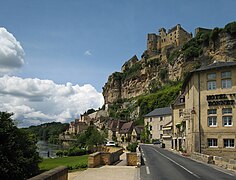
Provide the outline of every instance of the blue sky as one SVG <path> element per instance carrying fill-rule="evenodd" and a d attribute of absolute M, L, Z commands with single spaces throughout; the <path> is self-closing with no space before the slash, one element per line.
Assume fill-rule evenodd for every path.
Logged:
<path fill-rule="evenodd" d="M 25 126 L 56 120 L 62 122 L 68 122 L 89 108 L 97 108 L 103 106 L 102 88 L 112 72 L 119 71 L 124 62 L 136 54 L 140 58 L 146 47 L 146 41 L 147 33 L 157 32 L 162 27 L 169 29 L 178 24 L 188 31 L 193 32 L 196 27 L 203 27 L 207 28 L 222 27 L 228 23 L 236 20 L 236 0 L 171 0 L 167 1 L 161 0 L 20 0 L 1 1 L 0 8 L 0 56 L 0 102 L 0 111 L 7 111 L 14 112 L 16 118 L 21 120 L 20 125 Z M 15 70 L 9 74 L 10 69 Z"/>
<path fill-rule="evenodd" d="M 57 83 L 63 83 L 70 82 L 74 84 L 91 84 L 100 92 L 109 75 L 115 71 L 119 71 L 123 63 L 135 54 L 140 57 L 146 47 L 146 35 L 150 32 L 155 32 L 161 27 L 168 29 L 179 23 L 188 31 L 193 31 L 198 26 L 210 28 L 223 26 L 227 23 L 236 20 L 236 1 L 232 0 L 201 0 L 197 1 L 189 0 L 171 0 L 167 1 L 151 0 L 65 0 L 26 0 L 22 1 L 16 0 L 8 0 L 1 3 L 0 10 L 1 14 L 0 19 L 0 25 L 4 27 L 15 36 L 22 46 L 25 52 L 25 64 L 17 75 L 24 78 L 28 77 L 32 78 L 49 79 Z M 86 51 L 91 53 L 86 55 Z"/>

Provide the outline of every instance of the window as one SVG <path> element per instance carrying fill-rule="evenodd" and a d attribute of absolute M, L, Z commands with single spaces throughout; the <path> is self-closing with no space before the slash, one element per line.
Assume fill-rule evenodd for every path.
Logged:
<path fill-rule="evenodd" d="M 207 74 L 207 80 L 208 78 L 207 86 L 208 90 L 211 90 L 216 89 L 216 73 L 210 73 L 212 74 Z"/>
<path fill-rule="evenodd" d="M 230 148 L 234 147 L 234 139 L 224 139 L 224 148 Z"/>
<path fill-rule="evenodd" d="M 223 126 L 232 126 L 232 116 L 223 116 L 222 118 L 223 122 Z"/>
<path fill-rule="evenodd" d="M 209 127 L 216 126 L 217 126 L 217 117 L 215 116 L 209 116 L 208 119 L 208 125 Z"/>
<path fill-rule="evenodd" d="M 152 122 L 152 118 L 150 118 L 150 122 Z"/>
<path fill-rule="evenodd" d="M 160 117 L 160 121 L 164 120 L 163 119 L 163 117 Z"/>
<path fill-rule="evenodd" d="M 207 77 L 208 80 L 213 80 L 214 79 L 215 81 L 216 77 L 216 73 L 210 73 L 212 74 L 208 74 Z"/>
<path fill-rule="evenodd" d="M 231 88 L 232 87 L 231 76 L 231 72 L 229 71 L 225 71 L 227 72 L 222 72 L 221 75 L 222 80 L 221 81 L 221 85 L 223 89 L 226 88 Z"/>
<path fill-rule="evenodd" d="M 149 126 L 149 130 L 152 131 L 152 126 Z"/>
<path fill-rule="evenodd" d="M 208 90 L 212 90 L 216 89 L 216 81 L 209 81 L 207 82 Z"/>
<path fill-rule="evenodd" d="M 227 88 L 231 88 L 232 86 L 231 79 L 224 79 L 220 82 L 222 82 L 222 87 L 223 89 Z"/>
<path fill-rule="evenodd" d="M 208 109 L 208 115 L 216 115 L 217 114 L 217 110 L 215 109 Z"/>
<path fill-rule="evenodd" d="M 208 126 L 211 127 L 217 126 L 217 118 L 216 113 L 217 115 L 217 109 L 208 109 L 207 113 L 208 115 Z"/>
<path fill-rule="evenodd" d="M 231 78 L 231 72 L 229 71 L 225 72 L 222 72 L 221 74 L 221 78 Z"/>
<path fill-rule="evenodd" d="M 182 117 L 183 115 L 183 109 L 179 109 L 179 117 Z"/>
<path fill-rule="evenodd" d="M 208 147 L 217 147 L 218 146 L 217 143 L 217 139 L 207 139 L 208 143 Z"/>
<path fill-rule="evenodd" d="M 160 125 L 159 128 L 159 130 L 162 130 L 163 125 Z"/>
<path fill-rule="evenodd" d="M 232 108 L 223 108 L 222 111 L 223 116 L 225 114 L 232 114 Z"/>

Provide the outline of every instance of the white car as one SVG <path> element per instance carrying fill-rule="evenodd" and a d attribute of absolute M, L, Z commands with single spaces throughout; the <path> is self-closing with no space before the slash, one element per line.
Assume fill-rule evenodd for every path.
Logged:
<path fill-rule="evenodd" d="M 113 141 L 108 141 L 106 144 L 106 146 L 115 146 L 115 142 Z"/>

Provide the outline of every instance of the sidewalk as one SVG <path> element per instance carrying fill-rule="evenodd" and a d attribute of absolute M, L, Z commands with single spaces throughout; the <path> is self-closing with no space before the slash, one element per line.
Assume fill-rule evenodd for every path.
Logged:
<path fill-rule="evenodd" d="M 115 165 L 108 166 L 103 166 L 96 168 L 88 168 L 87 170 L 79 172 L 69 173 L 69 180 L 96 180 L 122 180 L 120 179 L 129 180 L 137 180 L 139 176 L 140 173 L 139 168 L 137 168 L 133 166 L 126 166 L 126 152 L 124 152 L 120 157 L 120 159 L 121 161 Z"/>

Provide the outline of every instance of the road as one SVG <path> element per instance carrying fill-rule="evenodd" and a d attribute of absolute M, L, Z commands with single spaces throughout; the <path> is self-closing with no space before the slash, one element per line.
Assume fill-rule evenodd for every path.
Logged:
<path fill-rule="evenodd" d="M 225 170 L 212 166 L 214 165 L 209 165 L 191 160 L 191 159 L 169 151 L 158 147 L 155 145 L 140 145 L 141 149 L 142 157 L 143 164 L 140 169 L 140 179 L 143 180 L 201 180 L 236 180 L 236 174 L 230 171 Z"/>

